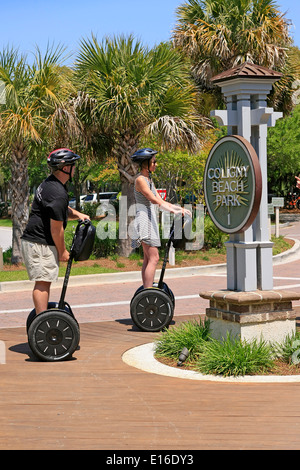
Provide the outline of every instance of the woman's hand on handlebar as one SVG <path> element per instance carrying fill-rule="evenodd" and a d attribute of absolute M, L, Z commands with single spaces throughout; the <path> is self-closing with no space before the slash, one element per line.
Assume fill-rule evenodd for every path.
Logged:
<path fill-rule="evenodd" d="M 190 210 L 177 206 L 175 206 L 177 210 L 173 212 L 176 214 L 181 214 L 182 216 L 186 215 L 190 217 L 192 217 L 192 214 Z"/>
<path fill-rule="evenodd" d="M 160 206 L 162 210 L 166 210 L 176 215 L 179 214 L 183 215 L 182 216 L 186 215 L 190 217 L 192 217 L 192 215 L 191 211 L 181 207 L 174 204 L 168 203 L 169 202 L 162 200 L 160 197 L 161 203 L 160 201 Z"/>
<path fill-rule="evenodd" d="M 186 215 L 192 218 L 192 212 L 190 210 L 182 208 L 182 216 Z"/>

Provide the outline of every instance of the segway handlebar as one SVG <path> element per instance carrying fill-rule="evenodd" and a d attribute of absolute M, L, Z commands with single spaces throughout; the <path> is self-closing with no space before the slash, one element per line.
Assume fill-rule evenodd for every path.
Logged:
<path fill-rule="evenodd" d="M 78 219 L 78 223 L 75 232 L 70 250 L 70 254 L 68 262 L 64 279 L 63 286 L 59 303 L 59 308 L 64 308 L 64 302 L 67 288 L 71 270 L 73 260 L 79 258 L 80 254 L 81 246 L 84 242 L 84 238 L 80 238 L 80 229 L 83 225 L 87 227 L 92 227 L 91 221 L 87 219 L 86 220 Z M 93 230 L 91 235 L 94 237 L 95 230 Z M 93 238 L 90 244 L 93 244 L 94 238 Z M 80 242 L 78 246 L 76 242 Z"/>
<path fill-rule="evenodd" d="M 172 242 L 174 242 L 175 232 L 175 218 L 174 216 L 173 221 L 170 230 L 169 238 L 167 243 L 166 244 L 166 248 L 162 267 L 161 272 L 160 278 L 158 284 L 158 288 L 162 288 L 163 284 L 163 280 L 167 263 L 170 247 Z M 184 228 L 184 224 L 187 219 L 190 223 L 192 219 L 190 216 L 186 215 L 182 215 L 182 221 L 181 219 L 182 225 L 182 231 Z M 182 236 L 182 232 L 181 230 L 181 234 Z"/>

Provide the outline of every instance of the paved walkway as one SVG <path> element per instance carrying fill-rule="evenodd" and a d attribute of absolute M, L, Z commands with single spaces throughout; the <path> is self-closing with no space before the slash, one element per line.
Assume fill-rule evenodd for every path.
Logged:
<path fill-rule="evenodd" d="M 129 314 L 128 303 L 139 281 L 119 282 L 87 286 L 76 286 L 68 288 L 68 298 L 80 323 L 81 335 L 81 347 L 70 362 L 54 363 L 37 362 L 29 350 L 24 324 L 32 303 L 30 291 L 0 292 L 0 449 L 59 449 L 148 450 L 155 452 L 160 450 L 185 451 L 204 449 L 300 449 L 300 383 L 263 384 L 225 383 L 198 381 L 164 376 L 142 371 L 122 362 L 124 352 L 136 346 L 154 341 L 159 335 L 140 332 L 133 327 Z M 226 288 L 226 277 L 221 273 L 216 274 L 174 278 L 168 282 L 176 294 L 175 323 L 204 314 L 207 303 L 198 297 L 200 291 L 211 287 Z M 295 260 L 287 264 L 280 264 L 274 267 L 274 287 L 300 291 L 299 263 Z M 300 240 L 300 223 L 281 230 Z M 52 291 L 53 297 L 61 292 L 57 288 Z"/>

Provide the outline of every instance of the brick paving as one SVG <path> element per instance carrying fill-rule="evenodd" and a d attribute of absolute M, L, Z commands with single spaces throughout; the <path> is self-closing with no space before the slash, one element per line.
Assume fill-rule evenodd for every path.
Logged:
<path fill-rule="evenodd" d="M 81 324 L 81 349 L 74 354 L 74 360 L 60 363 L 42 363 L 35 360 L 30 353 L 23 328 L 1 329 L 1 337 L 8 347 L 6 365 L 0 365 L 1 383 L 0 418 L 0 449 L 46 449 L 153 450 L 187 451 L 203 449 L 300 449 L 300 384 L 231 384 L 203 382 L 167 377 L 145 372 L 125 364 L 121 358 L 124 351 L 138 345 L 153 341 L 158 335 L 136 331 L 128 320 Z M 178 317 L 176 322 L 188 317 Z"/>
<path fill-rule="evenodd" d="M 215 383 L 168 377 L 141 371 L 122 362 L 122 354 L 130 348 L 153 341 L 159 335 L 140 332 L 133 327 L 130 319 L 128 303 L 139 282 L 122 283 L 68 288 L 67 299 L 72 305 L 81 330 L 80 350 L 74 354 L 74 360 L 58 363 L 43 363 L 36 360 L 29 349 L 24 325 L 32 304 L 30 291 L 0 294 L 0 344 L 5 344 L 5 363 L 0 363 L 0 449 L 66 449 L 140 450 L 263 449 L 300 449 L 300 383 L 267 384 Z M 221 275 L 171 279 L 168 283 L 177 297 L 174 323 L 204 314 L 208 302 L 198 297 L 199 291 L 213 288 L 226 289 L 226 277 Z M 274 286 L 300 291 L 300 275 L 297 261 L 274 267 Z M 284 229 L 295 238 L 300 238 L 300 224 Z M 52 299 L 59 298 L 60 289 L 53 288 Z"/>

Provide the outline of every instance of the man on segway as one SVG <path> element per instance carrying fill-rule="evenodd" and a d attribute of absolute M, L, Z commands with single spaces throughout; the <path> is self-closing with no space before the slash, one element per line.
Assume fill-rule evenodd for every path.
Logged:
<path fill-rule="evenodd" d="M 33 292 L 33 298 L 36 314 L 47 310 L 51 283 L 58 279 L 59 261 L 68 261 L 69 253 L 66 249 L 64 239 L 64 231 L 66 227 L 68 218 L 86 220 L 90 217 L 70 207 L 66 183 L 72 180 L 76 162 L 80 157 L 66 147 L 52 151 L 46 160 L 51 170 L 51 175 L 41 183 L 36 192 L 33 203 L 28 223 L 22 236 L 22 248 L 24 260 L 30 281 L 35 281 Z"/>

